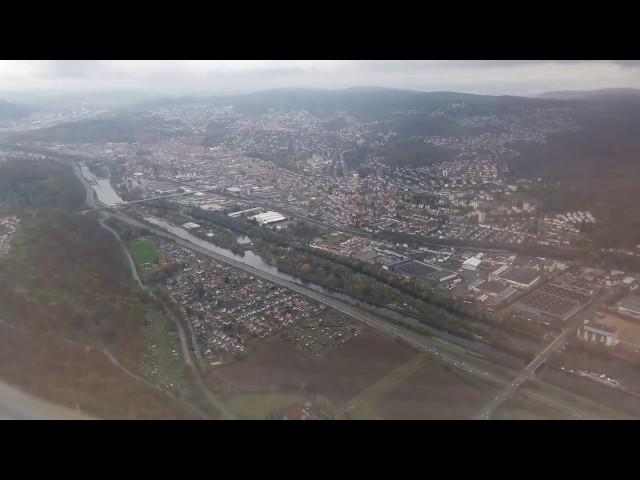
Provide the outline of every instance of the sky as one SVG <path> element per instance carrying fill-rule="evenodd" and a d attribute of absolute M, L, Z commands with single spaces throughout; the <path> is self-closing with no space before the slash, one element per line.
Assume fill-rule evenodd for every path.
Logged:
<path fill-rule="evenodd" d="M 621 87 L 640 88 L 640 61 L 620 61 L 468 60 L 158 60 L 42 60 L 0 60 L 0 94 L 6 95 L 48 92 L 67 93 L 84 91 L 140 91 L 150 95 L 209 95 L 243 93 L 274 88 L 293 87 L 327 88 L 332 89 L 360 86 L 374 86 L 433 91 L 454 91 L 485 94 L 534 95 L 551 90 L 580 90 Z"/>

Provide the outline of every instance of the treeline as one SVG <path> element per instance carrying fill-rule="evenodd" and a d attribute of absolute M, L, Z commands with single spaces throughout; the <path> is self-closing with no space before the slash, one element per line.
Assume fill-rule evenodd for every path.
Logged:
<path fill-rule="evenodd" d="M 362 261 L 352 257 L 342 256 L 305 246 L 301 249 L 307 254 L 320 257 L 331 263 L 336 263 L 345 267 L 352 272 L 369 277 L 404 294 L 443 309 L 449 313 L 468 320 L 478 319 L 480 314 L 476 310 L 467 308 L 462 302 L 451 297 L 445 296 L 437 293 L 425 283 L 413 280 L 384 269 L 378 265 Z"/>
<path fill-rule="evenodd" d="M 421 321 L 448 328 L 456 332 L 472 330 L 472 325 L 468 317 L 463 317 L 453 308 L 449 311 L 444 309 L 439 305 L 426 299 L 429 295 L 416 295 L 411 293 L 411 287 L 402 289 L 390 285 L 376 276 L 372 276 L 357 271 L 341 263 L 316 255 L 299 252 L 292 254 L 293 249 L 289 249 L 272 245 L 261 245 L 260 252 L 264 259 L 282 271 L 308 281 L 339 292 L 347 294 L 359 300 L 378 306 L 401 312 L 419 318 Z"/>
<path fill-rule="evenodd" d="M 385 164 L 392 168 L 415 168 L 436 163 L 445 162 L 451 160 L 452 156 L 450 151 L 442 147 L 420 141 L 396 141 L 381 147 L 366 147 L 360 146 L 344 153 L 343 158 L 346 166 L 351 170 L 358 169 L 366 160 L 370 156 L 381 156 Z"/>
<path fill-rule="evenodd" d="M 381 154 L 384 158 L 384 163 L 392 168 L 416 168 L 427 165 L 445 162 L 451 160 L 452 155 L 447 149 L 421 141 L 408 141 L 389 144 L 376 153 Z"/>

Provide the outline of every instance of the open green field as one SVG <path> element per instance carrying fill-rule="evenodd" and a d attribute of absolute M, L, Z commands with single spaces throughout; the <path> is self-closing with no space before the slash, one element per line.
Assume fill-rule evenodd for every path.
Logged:
<path fill-rule="evenodd" d="M 159 262 L 161 255 L 155 246 L 151 241 L 144 239 L 139 239 L 131 242 L 129 246 L 135 262 L 138 267 L 145 264 L 155 264 Z"/>
<path fill-rule="evenodd" d="M 159 385 L 172 390 L 181 390 L 185 388 L 187 382 L 185 364 L 182 352 L 179 335 L 172 319 L 168 317 L 168 313 L 156 310 L 147 311 L 148 326 L 146 330 L 148 349 L 145 359 L 145 370 L 146 376 Z"/>
<path fill-rule="evenodd" d="M 225 395 L 223 399 L 232 411 L 241 419 L 267 419 L 273 414 L 282 412 L 301 404 L 304 400 L 303 395 L 292 393 L 265 392 L 263 393 L 242 393 Z"/>

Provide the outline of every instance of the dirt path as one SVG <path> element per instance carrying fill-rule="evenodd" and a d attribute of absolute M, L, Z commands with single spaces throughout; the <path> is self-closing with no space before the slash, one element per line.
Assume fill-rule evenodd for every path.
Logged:
<path fill-rule="evenodd" d="M 373 405 L 377 400 L 393 390 L 420 369 L 425 359 L 425 354 L 418 354 L 383 377 L 375 383 L 364 390 L 346 404 L 336 418 L 341 419 L 346 418 L 349 414 L 357 409 Z"/>

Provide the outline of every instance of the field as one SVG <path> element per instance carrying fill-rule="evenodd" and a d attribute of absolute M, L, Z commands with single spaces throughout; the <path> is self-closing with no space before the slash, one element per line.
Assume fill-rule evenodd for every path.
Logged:
<path fill-rule="evenodd" d="M 331 418 L 354 419 L 456 419 L 471 418 L 495 394 L 497 386 L 463 374 L 374 331 L 364 327 L 362 334 L 336 350 L 319 357 L 300 351 L 276 336 L 254 347 L 254 352 L 248 359 L 218 368 L 211 372 L 211 384 L 222 391 L 231 408 L 244 418 L 268 418 L 276 412 L 282 412 L 285 408 L 308 401 L 320 406 Z"/>
<path fill-rule="evenodd" d="M 129 247 L 137 267 L 146 264 L 155 264 L 159 262 L 160 258 L 160 253 L 151 241 L 144 239 L 138 239 L 140 240 L 135 240 L 130 243 Z"/>
<path fill-rule="evenodd" d="M 428 359 L 401 384 L 371 405 L 383 418 L 402 419 L 470 419 L 490 400 L 497 390 L 497 386 L 472 377 L 453 368 Z"/>
<path fill-rule="evenodd" d="M 222 399 L 237 416 L 240 419 L 253 419 L 257 420 L 270 418 L 275 412 L 282 413 L 287 409 L 297 406 L 303 403 L 304 399 L 303 395 L 292 393 L 267 392 L 265 393 L 253 393 L 229 394 L 222 397 Z"/>
<path fill-rule="evenodd" d="M 346 344 L 322 356 L 314 356 L 299 350 L 279 337 L 273 337 L 256 345 L 253 353 L 248 359 L 212 370 L 211 379 L 213 384 L 229 392 L 276 392 L 301 394 L 308 398 L 318 396 L 326 398 L 332 405 L 339 406 L 345 403 L 387 373 L 413 356 L 413 351 L 368 329 L 363 329 L 362 333 Z"/>
<path fill-rule="evenodd" d="M 530 399 L 526 393 L 526 389 L 517 392 L 503 404 L 496 409 L 492 418 L 498 420 L 567 420 L 576 418 L 567 413 L 564 413 L 552 407 L 540 403 Z"/>
<path fill-rule="evenodd" d="M 172 319 L 168 318 L 168 314 L 155 310 L 151 310 L 146 315 L 148 322 L 146 333 L 148 348 L 144 363 L 146 376 L 152 379 L 158 384 L 166 388 L 179 391 L 186 387 L 185 366 L 178 333 Z"/>

